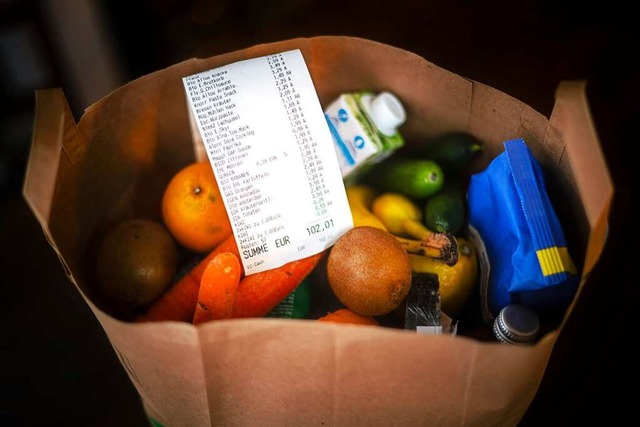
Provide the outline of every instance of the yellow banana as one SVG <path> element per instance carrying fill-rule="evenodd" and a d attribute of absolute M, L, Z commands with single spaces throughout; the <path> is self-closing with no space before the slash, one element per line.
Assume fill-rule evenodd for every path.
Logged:
<path fill-rule="evenodd" d="M 346 187 L 346 194 L 352 215 L 354 226 L 371 226 L 388 231 L 384 224 L 371 212 L 371 205 L 378 193 L 373 188 L 360 184 L 356 184 Z"/>
<path fill-rule="evenodd" d="M 388 231 L 396 235 L 410 235 L 414 237 L 422 239 L 427 233 L 421 232 L 420 228 L 422 217 L 421 210 L 409 199 L 401 194 L 390 192 L 385 192 L 375 197 L 371 205 L 371 212 L 387 227 Z M 423 236 L 416 236 L 412 233 L 418 233 Z"/>
<path fill-rule="evenodd" d="M 422 223 L 422 212 L 411 199 L 398 193 L 387 192 L 375 197 L 372 203 L 371 208 L 373 215 L 379 219 L 389 232 L 395 235 L 408 252 L 421 255 L 426 255 L 437 259 L 450 265 L 454 265 L 457 261 L 457 243 L 455 237 L 448 233 L 437 233 L 430 230 Z M 409 236 L 413 238 L 406 238 L 402 236 Z"/>
<path fill-rule="evenodd" d="M 438 275 L 442 311 L 451 316 L 457 315 L 468 299 L 477 283 L 479 270 L 476 250 L 472 243 L 465 239 L 460 237 L 458 239 L 457 257 L 458 261 L 455 266 L 451 266 L 431 257 L 413 254 L 409 254 L 412 270 L 417 273 L 429 273 Z"/>
<path fill-rule="evenodd" d="M 431 258 L 436 262 L 443 263 L 450 266 L 454 266 L 458 261 L 458 245 L 457 240 L 453 235 L 442 233 L 433 233 L 423 240 L 417 240 L 396 236 L 396 238 L 409 254 L 413 254 L 419 256 Z"/>

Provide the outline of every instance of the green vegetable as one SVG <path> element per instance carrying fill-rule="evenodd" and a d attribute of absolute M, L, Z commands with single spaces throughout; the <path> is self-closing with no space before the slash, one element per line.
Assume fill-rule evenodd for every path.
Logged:
<path fill-rule="evenodd" d="M 427 158 L 436 162 L 447 172 L 459 172 L 468 166 L 474 158 L 478 156 L 484 149 L 482 142 L 468 132 L 458 131 L 453 131 L 441 135 L 430 141 L 425 142 L 418 150 L 417 156 Z"/>
<path fill-rule="evenodd" d="M 425 225 L 431 230 L 444 233 L 449 233 L 455 235 L 461 231 L 466 219 L 466 196 L 458 183 L 448 183 L 436 194 L 427 199 L 424 209 L 424 217 Z"/>
<path fill-rule="evenodd" d="M 380 164 L 372 173 L 372 180 L 377 183 L 375 186 L 385 191 L 396 192 L 415 199 L 420 199 L 428 197 L 434 194 L 440 190 L 444 183 L 444 174 L 440 166 L 435 162 L 430 160 L 403 158 L 389 158 Z"/>

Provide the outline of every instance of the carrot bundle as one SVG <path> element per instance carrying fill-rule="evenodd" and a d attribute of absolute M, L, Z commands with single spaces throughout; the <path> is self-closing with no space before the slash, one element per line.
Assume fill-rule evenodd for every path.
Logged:
<path fill-rule="evenodd" d="M 292 292 L 320 262 L 326 251 L 298 260 L 290 262 L 280 267 L 244 277 L 239 252 L 233 235 L 231 235 L 216 248 L 148 308 L 146 312 L 135 318 L 134 322 L 161 321 L 181 321 L 199 324 L 208 317 L 229 318 L 260 317 L 265 315 Z M 235 257 L 239 265 L 239 283 L 234 285 L 233 274 L 228 277 L 223 277 L 220 264 L 233 265 L 230 256 Z M 214 302 L 217 298 L 221 301 Z M 222 257 L 222 253 L 228 253 Z M 210 313 L 205 313 L 209 309 Z"/>

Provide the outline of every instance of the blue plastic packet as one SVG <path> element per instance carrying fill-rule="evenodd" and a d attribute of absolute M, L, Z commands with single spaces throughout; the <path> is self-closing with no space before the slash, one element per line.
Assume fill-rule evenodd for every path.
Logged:
<path fill-rule="evenodd" d="M 471 177 L 467 195 L 469 210 L 469 224 L 474 238 L 479 239 L 478 245 L 486 254 L 484 277 L 481 281 L 482 312 L 485 322 L 489 322 L 509 303 L 518 303 L 529 307 L 540 313 L 565 309 L 571 301 L 577 288 L 579 277 L 568 250 L 563 229 L 547 194 L 542 168 L 522 138 L 504 142 L 505 151 L 492 160 L 485 170 Z"/>

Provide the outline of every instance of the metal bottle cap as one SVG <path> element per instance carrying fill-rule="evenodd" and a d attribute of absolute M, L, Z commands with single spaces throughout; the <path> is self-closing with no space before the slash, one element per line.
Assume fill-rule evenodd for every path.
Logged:
<path fill-rule="evenodd" d="M 540 323 L 538 315 L 531 309 L 525 306 L 514 304 L 510 304 L 503 308 L 494 321 L 493 328 L 494 334 L 499 341 L 503 343 L 516 344 L 528 344 L 533 342 L 536 338 L 539 331 Z"/>

